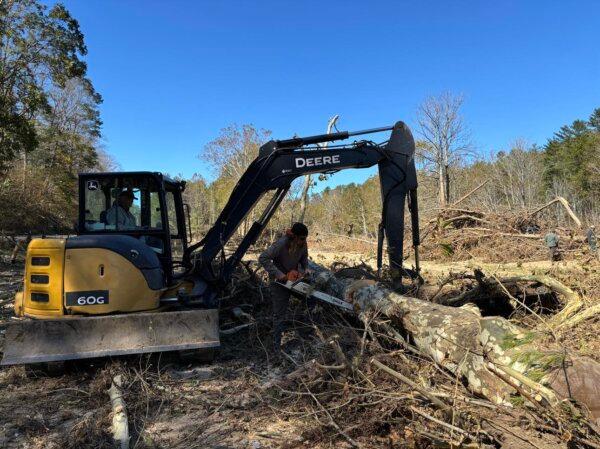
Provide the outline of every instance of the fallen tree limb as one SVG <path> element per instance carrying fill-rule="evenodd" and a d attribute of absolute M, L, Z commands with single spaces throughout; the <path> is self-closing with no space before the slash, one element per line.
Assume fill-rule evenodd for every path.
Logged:
<path fill-rule="evenodd" d="M 546 275 L 523 274 L 523 275 L 512 276 L 498 279 L 495 275 L 491 275 L 492 279 L 485 277 L 478 279 L 478 284 L 474 289 L 468 290 L 453 298 L 445 299 L 439 303 L 446 305 L 461 305 L 483 294 L 489 295 L 491 291 L 496 288 L 507 293 L 511 299 L 522 305 L 523 303 L 515 298 L 507 291 L 505 286 L 510 286 L 522 283 L 535 283 L 543 285 L 553 292 L 563 297 L 565 305 L 561 311 L 555 315 L 549 320 L 544 320 L 540 319 L 545 327 L 555 328 L 578 312 L 584 304 L 579 294 L 561 282 L 556 279 Z M 456 274 L 451 280 L 455 280 L 460 277 Z M 464 278 L 471 278 L 474 276 L 465 275 Z"/>
<path fill-rule="evenodd" d="M 254 321 L 253 323 L 248 323 L 236 326 L 232 328 L 226 329 L 222 329 L 218 332 L 222 335 L 231 335 L 236 333 L 242 330 L 255 325 Z"/>
<path fill-rule="evenodd" d="M 122 375 L 118 375 L 114 376 L 108 394 L 110 398 L 112 407 L 112 433 L 115 441 L 121 449 L 127 449 L 129 446 L 130 435 L 129 437 L 128 421 L 126 409 L 126 406 L 121 389 L 122 387 Z"/>
<path fill-rule="evenodd" d="M 371 363 L 380 369 L 391 375 L 404 383 L 420 393 L 435 405 L 443 410 L 447 410 L 449 406 L 431 393 L 426 390 L 405 376 L 380 362 L 376 358 L 371 359 Z"/>
<path fill-rule="evenodd" d="M 540 234 L 531 234 L 513 233 L 509 233 L 496 230 L 488 228 L 478 227 L 469 227 L 468 230 L 471 231 L 480 231 L 490 233 L 493 235 L 505 236 L 538 240 L 540 240 L 544 237 Z"/>
<path fill-rule="evenodd" d="M 465 430 L 450 424 L 444 421 L 442 421 L 424 412 L 413 406 L 408 407 L 415 413 L 423 417 L 452 431 L 456 432 L 469 438 L 474 441 L 478 440 L 476 437 L 470 434 Z"/>
<path fill-rule="evenodd" d="M 558 196 L 557 197 L 529 214 L 529 218 L 530 217 L 536 214 L 545 209 L 553 204 L 557 203 L 557 202 L 561 204 L 571 218 L 580 229 L 582 225 L 580 220 L 575 214 L 572 210 L 567 200 L 564 197 Z"/>
<path fill-rule="evenodd" d="M 333 418 L 330 412 L 326 409 L 303 381 L 302 383 L 307 392 L 315 402 L 322 412 L 323 411 L 325 413 L 329 420 L 330 425 L 336 429 L 339 434 L 345 438 L 352 447 L 356 448 L 361 449 L 363 446 L 353 439 L 345 432 L 343 431 Z"/>
<path fill-rule="evenodd" d="M 557 324 L 557 328 L 560 330 L 564 330 L 575 326 L 580 323 L 597 315 L 600 314 L 600 304 L 596 304 L 577 313 L 561 323 Z"/>
<path fill-rule="evenodd" d="M 470 191 L 468 192 L 456 201 L 450 205 L 450 207 L 454 207 L 456 206 L 463 201 L 483 187 L 491 180 L 487 179 L 479 185 Z"/>
<path fill-rule="evenodd" d="M 468 215 L 461 215 L 459 216 L 458 216 L 443 220 L 441 223 L 441 227 L 446 227 L 454 222 L 462 220 L 471 220 L 483 223 L 490 224 L 492 224 L 488 220 L 474 216 Z"/>
<path fill-rule="evenodd" d="M 513 378 L 529 388 L 546 401 L 548 405 L 554 407 L 558 405 L 558 399 L 553 391 L 537 382 L 533 381 L 523 374 L 509 366 L 499 365 L 495 365 L 494 368 Z M 539 400 L 536 396 L 535 400 Z"/>
<path fill-rule="evenodd" d="M 583 305 L 581 297 L 573 290 L 559 281 L 549 276 L 543 275 L 523 275 L 502 279 L 503 284 L 504 283 L 528 281 L 540 283 L 556 293 L 561 294 L 564 298 L 566 303 L 562 310 L 553 317 L 549 322 L 551 326 L 555 327 L 576 313 Z"/>

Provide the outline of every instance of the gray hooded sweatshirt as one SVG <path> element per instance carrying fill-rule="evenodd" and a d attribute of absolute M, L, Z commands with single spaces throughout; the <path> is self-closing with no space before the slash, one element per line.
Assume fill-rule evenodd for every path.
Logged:
<path fill-rule="evenodd" d="M 286 235 L 277 240 L 276 242 L 259 255 L 258 261 L 262 265 L 269 275 L 271 280 L 286 274 L 292 270 L 296 270 L 302 273 L 306 271 L 308 262 L 308 252 L 306 244 L 292 255 L 290 252 L 290 238 Z"/>

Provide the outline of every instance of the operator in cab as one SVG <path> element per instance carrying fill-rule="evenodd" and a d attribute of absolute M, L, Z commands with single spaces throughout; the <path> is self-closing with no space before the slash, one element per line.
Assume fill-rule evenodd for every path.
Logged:
<path fill-rule="evenodd" d="M 115 226 L 118 229 L 132 229 L 137 227 L 135 216 L 129 211 L 132 205 L 134 200 L 137 199 L 131 189 L 125 189 L 118 193 L 117 198 L 113 204 L 113 206 L 106 211 L 106 224 Z"/>
<path fill-rule="evenodd" d="M 258 260 L 267 272 L 271 281 L 270 291 L 272 300 L 273 316 L 273 343 L 276 360 L 281 354 L 281 338 L 286 325 L 286 317 L 288 310 L 290 295 L 289 291 L 273 281 L 284 283 L 289 280 L 294 282 L 308 273 L 308 253 L 307 244 L 308 228 L 302 223 L 294 223 L 292 227 L 286 231 L 285 235 L 279 239 L 259 256 Z"/>

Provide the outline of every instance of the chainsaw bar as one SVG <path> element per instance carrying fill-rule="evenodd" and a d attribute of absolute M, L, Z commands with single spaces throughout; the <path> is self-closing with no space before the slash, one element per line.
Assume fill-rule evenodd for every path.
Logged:
<path fill-rule="evenodd" d="M 299 281 L 293 282 L 288 280 L 286 283 L 276 282 L 280 285 L 284 287 L 297 296 L 310 297 L 327 303 L 350 312 L 354 312 L 353 305 L 341 299 L 323 292 L 315 290 L 313 286 L 305 282 Z"/>

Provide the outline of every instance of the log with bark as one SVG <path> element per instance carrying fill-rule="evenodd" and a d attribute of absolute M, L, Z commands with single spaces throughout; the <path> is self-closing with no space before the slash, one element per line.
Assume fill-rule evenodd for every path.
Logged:
<path fill-rule="evenodd" d="M 395 293 L 381 284 L 366 280 L 338 279 L 333 273 L 318 266 L 311 266 L 315 272 L 314 282 L 317 289 L 352 302 L 359 316 L 364 317 L 379 314 L 385 317 L 385 324 L 402 339 L 401 333 L 407 335 L 412 345 L 422 354 L 431 358 L 435 363 L 463 379 L 473 393 L 484 397 L 496 404 L 510 405 L 512 396 L 519 395 L 538 408 L 555 408 L 563 398 L 570 397 L 584 404 L 600 425 L 600 364 L 589 359 L 585 360 L 587 378 L 578 391 L 562 388 L 576 372 L 568 367 L 582 364 L 573 362 L 580 359 L 575 355 L 566 353 L 558 344 L 549 340 L 544 332 L 523 329 L 501 317 L 482 317 L 479 309 L 471 304 L 454 307 L 442 305 Z M 571 303 L 578 303 L 571 290 L 553 284 L 551 279 L 531 279 L 562 289 L 566 296 L 570 296 Z M 569 311 L 562 316 L 571 316 L 573 308 L 569 307 Z"/>

